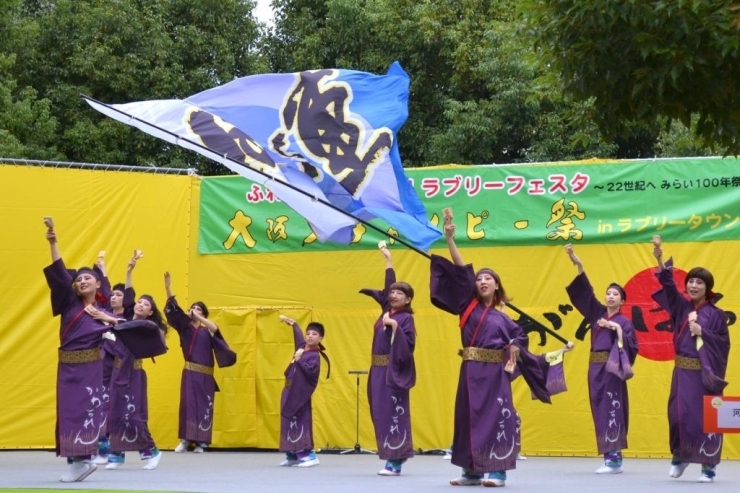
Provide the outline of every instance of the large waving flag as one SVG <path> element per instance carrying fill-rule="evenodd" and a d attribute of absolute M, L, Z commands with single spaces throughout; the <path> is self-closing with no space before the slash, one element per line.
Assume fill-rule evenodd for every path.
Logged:
<path fill-rule="evenodd" d="M 400 233 L 400 237 L 421 250 L 426 250 L 442 234 L 428 220 L 424 207 L 404 173 L 399 154 L 396 136 L 408 116 L 409 77 L 395 61 L 384 76 L 357 71 L 329 69 L 287 74 L 268 74 L 245 77 L 181 100 L 161 100 L 109 105 L 84 97 L 92 107 L 108 116 L 172 143 L 207 156 L 250 180 L 261 184 L 307 220 L 320 240 L 349 244 L 352 239 L 352 230 L 359 220 L 365 222 L 379 218 Z"/>

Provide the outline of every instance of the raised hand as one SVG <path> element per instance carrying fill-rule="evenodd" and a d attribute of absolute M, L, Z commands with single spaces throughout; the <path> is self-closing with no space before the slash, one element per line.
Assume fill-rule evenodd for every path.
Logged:
<path fill-rule="evenodd" d="M 451 208 L 445 208 L 443 211 L 443 229 L 446 239 L 453 239 L 455 235 L 456 230 L 456 226 L 453 222 L 453 217 Z"/>
<path fill-rule="evenodd" d="M 171 288 L 171 276 L 169 272 L 165 270 L 164 277 L 165 288 L 166 290 L 166 295 L 168 299 L 173 297 L 173 294 Z"/>
<path fill-rule="evenodd" d="M 654 235 L 652 238 L 652 242 L 654 247 L 653 250 L 653 255 L 656 259 L 660 268 L 663 269 L 664 267 L 663 258 L 662 241 L 660 235 Z"/>
<path fill-rule="evenodd" d="M 46 239 L 51 243 L 56 243 L 57 237 L 56 239 L 56 234 L 54 229 L 54 225 L 52 217 L 48 216 L 43 217 L 44 224 L 47 228 L 46 235 Z"/>
<path fill-rule="evenodd" d="M 60 253 L 57 242 L 57 237 L 55 232 L 53 220 L 51 216 L 46 216 L 42 219 L 47 229 L 45 236 L 50 245 L 51 256 L 52 262 L 55 262 L 62 258 Z"/>
<path fill-rule="evenodd" d="M 105 259 L 105 251 L 101 250 L 98 255 L 97 259 L 94 265 L 100 270 L 103 276 L 107 276 L 106 266 Z"/>
<path fill-rule="evenodd" d="M 573 264 L 577 266 L 582 265 L 580 260 L 575 253 L 572 244 L 566 244 L 564 248 L 569 257 Z"/>
<path fill-rule="evenodd" d="M 380 247 L 380 251 L 383 257 L 387 260 L 391 260 L 391 253 L 387 246 L 383 245 L 384 246 Z"/>
<path fill-rule="evenodd" d="M 571 261 L 578 269 L 579 275 L 583 273 L 583 267 L 582 263 L 575 253 L 572 244 L 566 244 L 564 248 L 569 257 Z"/>
<path fill-rule="evenodd" d="M 654 246 L 653 252 L 653 256 L 655 257 L 658 262 L 662 262 L 662 260 L 663 252 L 662 247 L 656 246 Z"/>

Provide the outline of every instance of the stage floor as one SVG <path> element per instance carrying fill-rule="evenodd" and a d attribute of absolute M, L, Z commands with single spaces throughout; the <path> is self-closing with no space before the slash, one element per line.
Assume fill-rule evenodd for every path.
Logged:
<path fill-rule="evenodd" d="M 313 468 L 278 467 L 284 455 L 274 452 L 209 452 L 202 454 L 165 452 L 157 470 L 145 471 L 137 453 L 127 453 L 126 463 L 120 470 L 105 470 L 102 465 L 82 483 L 63 484 L 58 481 L 66 468 L 65 460 L 48 451 L 0 451 L 0 488 L 57 488 L 67 490 L 83 489 L 113 491 L 157 491 L 214 493 L 273 492 L 328 493 L 336 492 L 349 493 L 388 491 L 457 491 L 461 488 L 449 486 L 449 480 L 460 475 L 460 469 L 438 455 L 420 455 L 408 461 L 400 477 L 384 477 L 376 475 L 384 463 L 374 455 L 358 455 L 318 454 L 321 464 Z M 668 477 L 669 459 L 624 459 L 624 473 L 616 475 L 597 475 L 593 472 L 602 464 L 599 458 L 567 458 L 530 457 L 517 463 L 517 469 L 508 472 L 506 491 L 557 493 L 619 491 L 629 493 L 650 493 L 670 488 L 672 493 L 705 488 L 696 482 L 700 474 L 700 465 L 691 464 L 679 480 Z M 715 483 L 707 487 L 713 491 L 736 491 L 740 482 L 740 461 L 724 461 L 718 467 Z"/>

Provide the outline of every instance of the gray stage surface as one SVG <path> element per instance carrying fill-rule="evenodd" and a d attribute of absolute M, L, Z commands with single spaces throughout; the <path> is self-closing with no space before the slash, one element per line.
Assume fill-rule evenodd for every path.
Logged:
<path fill-rule="evenodd" d="M 64 460 L 47 451 L 0 451 L 0 487 L 35 488 L 92 489 L 127 491 L 142 491 L 151 490 L 210 493 L 273 492 L 320 493 L 342 492 L 347 493 L 374 492 L 381 490 L 398 492 L 413 491 L 480 491 L 481 487 L 452 487 L 447 481 L 459 475 L 460 470 L 440 455 L 418 455 L 406 464 L 401 477 L 381 477 L 376 474 L 383 464 L 375 455 L 357 455 L 319 454 L 321 464 L 313 468 L 277 467 L 284 455 L 274 452 L 209 452 L 202 454 L 165 452 L 159 467 L 152 471 L 144 471 L 136 453 L 127 453 L 127 463 L 119 470 L 110 471 L 100 467 L 82 483 L 63 484 L 58 481 L 66 466 Z M 625 472 L 618 475 L 597 475 L 593 472 L 602 464 L 598 458 L 567 458 L 529 457 L 517 463 L 517 469 L 509 472 L 505 491 L 554 493 L 559 492 L 603 492 L 608 490 L 626 493 L 644 493 L 660 491 L 685 492 L 701 490 L 730 492 L 740 490 L 740 461 L 724 461 L 717 469 L 718 475 L 714 484 L 699 484 L 700 466 L 691 464 L 680 479 L 668 478 L 669 461 L 665 459 L 625 459 Z"/>

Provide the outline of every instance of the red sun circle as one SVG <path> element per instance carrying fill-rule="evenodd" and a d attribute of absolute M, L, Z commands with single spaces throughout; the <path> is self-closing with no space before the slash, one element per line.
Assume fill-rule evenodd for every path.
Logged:
<path fill-rule="evenodd" d="M 650 268 L 642 271 L 633 276 L 624 286 L 627 296 L 627 301 L 622 308 L 622 313 L 634 322 L 639 346 L 639 356 L 656 361 L 666 361 L 673 360 L 675 355 L 672 338 L 672 332 L 656 330 L 657 323 L 669 320 L 669 314 L 664 310 L 653 300 L 651 295 L 661 287 L 655 275 L 655 268 Z M 686 272 L 674 267 L 673 271 L 676 284 L 682 293 Z M 641 313 L 647 332 L 638 330 L 639 320 L 635 313 L 638 309 Z"/>

